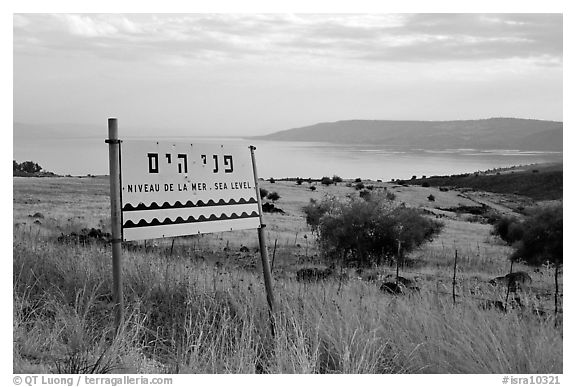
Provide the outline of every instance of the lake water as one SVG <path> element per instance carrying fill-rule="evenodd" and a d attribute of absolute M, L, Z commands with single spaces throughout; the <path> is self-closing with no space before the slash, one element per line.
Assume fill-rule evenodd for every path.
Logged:
<path fill-rule="evenodd" d="M 493 151 L 485 151 L 470 149 L 452 149 L 433 151 L 379 147 L 371 145 L 342 145 L 323 143 L 260 141 L 235 138 L 172 138 L 166 140 L 194 142 L 234 142 L 256 146 L 256 159 L 260 177 L 301 177 L 306 178 L 338 175 L 344 178 L 363 178 L 389 180 L 395 178 L 409 179 L 413 175 L 441 175 L 471 172 L 515 165 L 562 161 L 562 152 L 524 152 L 511 150 Z M 37 139 L 32 141 L 14 140 L 13 158 L 19 162 L 30 160 L 37 162 L 45 169 L 60 174 L 82 175 L 91 174 L 100 175 L 108 173 L 108 146 L 102 137 L 98 139 Z"/>

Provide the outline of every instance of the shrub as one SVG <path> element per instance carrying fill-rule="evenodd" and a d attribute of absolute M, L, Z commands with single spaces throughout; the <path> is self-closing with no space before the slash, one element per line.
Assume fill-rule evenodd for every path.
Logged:
<path fill-rule="evenodd" d="M 416 180 L 417 178 L 416 174 L 415 176 L 414 174 L 411 178 L 411 180 Z"/>
<path fill-rule="evenodd" d="M 303 179 L 299 177 L 296 179 L 296 184 L 298 185 L 302 185 L 303 181 Z"/>
<path fill-rule="evenodd" d="M 43 168 L 38 164 L 32 161 L 26 161 L 19 164 L 14 159 L 13 162 L 13 171 L 19 172 L 18 171 L 32 174 L 40 172 Z"/>
<path fill-rule="evenodd" d="M 272 192 L 267 195 L 267 197 L 268 199 L 273 201 L 274 202 L 280 199 L 280 195 L 276 192 Z"/>
<path fill-rule="evenodd" d="M 263 199 L 266 198 L 269 193 L 269 191 L 263 188 L 259 188 L 260 193 L 260 197 Z"/>
<path fill-rule="evenodd" d="M 335 183 L 339 183 L 343 181 L 344 180 L 340 177 L 336 175 L 335 175 L 332 177 L 332 181 Z"/>
<path fill-rule="evenodd" d="M 333 182 L 334 181 L 330 178 L 326 176 L 325 176 L 321 178 L 321 184 L 328 186 L 332 184 Z"/>
<path fill-rule="evenodd" d="M 422 187 L 430 187 L 430 183 L 428 182 L 423 182 L 422 185 Z"/>
<path fill-rule="evenodd" d="M 498 236 L 508 244 L 512 244 L 522 238 L 523 230 L 519 220 L 513 217 L 507 216 L 498 219 L 494 224 L 492 234 Z"/>
<path fill-rule="evenodd" d="M 431 194 L 427 197 L 429 201 L 435 201 L 435 199 L 434 195 Z"/>
<path fill-rule="evenodd" d="M 365 187 L 364 183 L 360 182 L 358 182 L 357 184 L 356 182 L 355 189 L 357 190 L 361 190 L 365 188 Z"/>
<path fill-rule="evenodd" d="M 387 191 L 385 196 L 387 200 L 392 201 L 396 199 L 396 195 L 392 192 L 391 191 Z"/>
<path fill-rule="evenodd" d="M 365 200 L 355 197 L 342 201 L 331 198 L 326 199 L 319 203 L 312 201 L 305 209 L 308 224 L 318 233 L 320 247 L 324 255 L 333 259 L 338 259 L 342 258 L 347 261 L 356 261 L 363 265 L 371 264 L 380 257 L 395 255 L 398 249 L 398 240 L 401 240 L 401 254 L 412 250 L 429 239 L 441 229 L 441 224 L 423 216 L 416 209 L 394 206 L 382 195 L 372 194 L 370 200 Z"/>
<path fill-rule="evenodd" d="M 309 204 L 303 207 L 303 210 L 306 216 L 306 220 L 307 224 L 311 227 L 313 232 L 316 232 L 320 223 L 321 218 L 333 205 L 335 198 L 332 197 L 324 199 L 320 204 L 317 200 L 311 198 Z"/>
<path fill-rule="evenodd" d="M 365 200 L 370 200 L 371 196 L 371 192 L 369 190 L 365 189 L 359 192 L 359 197 Z"/>
<path fill-rule="evenodd" d="M 310 190 L 313 191 L 317 190 L 316 189 L 316 186 L 310 186 Z"/>
<path fill-rule="evenodd" d="M 357 183 L 363 182 L 362 181 L 362 179 L 360 178 L 356 178 L 354 182 Z"/>
<path fill-rule="evenodd" d="M 520 224 L 521 230 L 521 235 L 517 237 L 516 250 L 510 258 L 517 261 L 522 260 L 531 265 L 540 265 L 548 261 L 559 265 L 563 265 L 563 217 L 562 206 L 534 210 L 530 216 L 525 221 Z"/>
<path fill-rule="evenodd" d="M 271 183 L 275 183 L 275 179 L 271 177 L 270 179 L 269 177 L 269 182 Z"/>

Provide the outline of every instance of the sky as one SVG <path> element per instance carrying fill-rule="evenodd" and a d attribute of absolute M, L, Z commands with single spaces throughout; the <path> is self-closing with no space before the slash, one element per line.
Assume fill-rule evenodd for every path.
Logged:
<path fill-rule="evenodd" d="M 385 14 L 276 14 L 14 14 L 13 22 L 13 120 L 18 123 L 103 125 L 109 117 L 118 117 L 125 135 L 150 134 L 160 129 L 164 135 L 258 135 L 317 123 L 351 119 L 448 120 L 513 117 L 563 121 L 563 14 Z"/>

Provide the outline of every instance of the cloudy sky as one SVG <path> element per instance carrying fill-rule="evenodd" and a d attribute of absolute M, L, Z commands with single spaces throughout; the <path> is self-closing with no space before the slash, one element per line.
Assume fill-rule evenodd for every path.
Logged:
<path fill-rule="evenodd" d="M 562 14 L 242 14 L 15 14 L 14 19 L 14 122 L 37 124 L 73 123 L 102 125 L 108 117 L 117 116 L 125 134 L 139 134 L 158 127 L 168 135 L 239 135 L 262 134 L 319 122 L 356 119 L 442 120 L 486 118 L 499 116 L 545 119 L 562 121 Z"/>

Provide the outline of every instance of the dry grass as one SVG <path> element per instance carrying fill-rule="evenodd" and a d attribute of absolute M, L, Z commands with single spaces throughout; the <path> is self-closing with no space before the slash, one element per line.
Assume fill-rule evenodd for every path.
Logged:
<path fill-rule="evenodd" d="M 13 329 L 14 339 L 14 372 L 228 373 L 562 373 L 562 324 L 552 316 L 539 317 L 527 309 L 512 309 L 508 314 L 479 308 L 478 296 L 500 299 L 503 293 L 488 286 L 485 280 L 505 271 L 508 248 L 490 239 L 487 225 L 447 219 L 443 235 L 411 256 L 419 266 L 404 268 L 403 275 L 417 277 L 421 292 L 401 296 L 383 295 L 375 284 L 353 279 L 346 284 L 335 281 L 307 284 L 294 282 L 292 272 L 316 252 L 300 209 L 310 198 L 327 193 L 342 195 L 356 192 L 342 184 L 312 193 L 305 182 L 300 188 L 293 183 L 266 183 L 268 189 L 277 191 L 282 197 L 278 204 L 288 215 L 266 215 L 271 247 L 276 238 L 275 291 L 278 307 L 275 317 L 276 336 L 270 335 L 267 305 L 256 252 L 239 253 L 240 245 L 256 247 L 255 232 L 239 232 L 178 239 L 171 254 L 169 240 L 146 250 L 125 250 L 123 271 L 127 318 L 118 337 L 113 335 L 110 248 L 104 245 L 57 244 L 55 238 L 62 232 L 107 222 L 107 185 L 100 179 L 14 179 L 14 232 L 13 259 L 14 287 Z M 458 302 L 437 290 L 450 290 L 451 267 L 455 245 L 462 259 L 459 273 Z M 543 272 L 535 281 L 543 290 L 550 291 L 550 272 Z M 381 268 L 383 275 L 394 272 L 394 268 Z M 28 217 L 42 211 L 44 219 Z"/>

